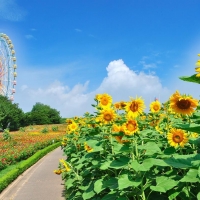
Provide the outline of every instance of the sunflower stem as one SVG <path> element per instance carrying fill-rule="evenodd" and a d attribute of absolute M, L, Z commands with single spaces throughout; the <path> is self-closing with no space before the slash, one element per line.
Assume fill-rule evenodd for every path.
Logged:
<path fill-rule="evenodd" d="M 114 155 L 113 142 L 113 140 L 111 139 L 113 139 L 111 134 L 110 133 L 110 137 L 111 149 L 112 155 Z"/>
<path fill-rule="evenodd" d="M 138 159 L 138 153 L 137 140 L 134 140 L 135 146 L 135 150 L 137 161 Z"/>
<path fill-rule="evenodd" d="M 144 192 L 143 181 L 141 184 L 142 197 L 142 200 L 146 200 L 146 197 Z"/>

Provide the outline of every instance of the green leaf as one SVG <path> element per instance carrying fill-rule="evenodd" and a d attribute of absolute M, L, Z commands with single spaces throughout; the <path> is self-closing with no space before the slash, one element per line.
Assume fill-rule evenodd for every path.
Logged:
<path fill-rule="evenodd" d="M 200 133 L 200 125 L 194 124 L 176 124 L 175 127 L 181 129 L 186 130 L 192 132 Z"/>
<path fill-rule="evenodd" d="M 200 191 L 197 195 L 197 199 L 200 200 Z"/>
<path fill-rule="evenodd" d="M 198 176 L 200 179 L 200 166 L 198 169 Z"/>
<path fill-rule="evenodd" d="M 122 168 L 126 166 L 130 160 L 130 158 L 124 156 L 120 156 L 120 157 L 115 159 L 115 160 L 111 162 L 109 167 L 111 168 L 115 168 L 118 169 Z"/>
<path fill-rule="evenodd" d="M 191 82 L 192 82 L 200 84 L 200 78 L 196 77 L 196 74 L 193 75 L 189 77 L 190 76 L 184 76 L 178 78 L 184 81 Z"/>
<path fill-rule="evenodd" d="M 140 135 L 144 135 L 145 136 L 150 133 L 154 132 L 154 131 L 150 129 L 146 129 L 141 131 L 140 130 Z"/>
<path fill-rule="evenodd" d="M 180 181 L 181 182 L 194 182 L 192 183 L 197 182 L 199 182 L 200 180 L 200 178 L 197 178 L 198 172 L 198 170 L 196 169 L 190 169 L 187 173 Z"/>
<path fill-rule="evenodd" d="M 134 170 L 138 172 L 139 171 L 148 171 L 154 164 L 154 159 L 152 158 L 147 158 L 149 159 L 145 159 L 142 164 L 139 164 L 135 159 L 131 164 L 131 166 Z"/>
<path fill-rule="evenodd" d="M 178 191 L 174 190 L 176 191 L 171 190 L 168 198 L 170 199 L 168 200 L 173 200 L 179 195 L 181 191 Z"/>
<path fill-rule="evenodd" d="M 169 165 L 176 168 L 190 168 L 191 166 L 191 162 L 186 159 L 180 159 L 171 158 L 163 160 Z"/>
<path fill-rule="evenodd" d="M 141 180 L 137 179 L 138 180 L 133 180 L 128 174 L 124 174 L 120 176 L 118 180 L 118 185 L 119 185 L 118 189 L 121 190 L 128 187 L 132 186 L 136 187 L 140 185 L 141 184 Z"/>
<path fill-rule="evenodd" d="M 120 197 L 118 198 L 116 199 L 118 200 L 129 200 L 128 197 Z"/>
<path fill-rule="evenodd" d="M 164 161 L 165 160 L 158 159 L 154 159 L 154 165 L 159 166 L 165 167 L 166 166 L 171 166 Z"/>
<path fill-rule="evenodd" d="M 117 178 L 113 177 L 108 180 L 103 181 L 103 188 L 107 188 L 114 189 L 118 188 L 118 183 Z"/>
<path fill-rule="evenodd" d="M 107 162 L 103 162 L 100 167 L 101 170 L 105 170 L 109 168 L 112 161 L 105 161 Z"/>
<path fill-rule="evenodd" d="M 156 181 L 157 185 L 155 186 L 150 186 L 150 188 L 154 191 L 161 192 L 165 192 L 171 189 L 177 185 L 178 183 L 178 181 L 175 181 L 169 178 L 164 176 L 159 176 L 161 177 L 156 177 Z"/>
<path fill-rule="evenodd" d="M 89 185 L 89 186 L 84 192 L 82 196 L 84 200 L 87 199 L 89 199 L 95 195 L 95 193 L 93 189 L 94 189 L 94 185 L 92 181 Z"/>
<path fill-rule="evenodd" d="M 81 169 L 84 165 L 82 164 L 80 164 L 74 167 L 77 169 Z"/>
<path fill-rule="evenodd" d="M 91 147 L 92 149 L 93 147 L 93 151 L 91 152 L 96 152 L 104 150 L 103 149 L 101 145 L 101 142 L 100 142 L 96 140 L 89 140 L 85 142 L 87 143 L 87 145 Z"/>
<path fill-rule="evenodd" d="M 112 191 L 110 192 L 103 197 L 102 200 L 111 200 L 114 199 L 112 200 L 116 199 L 117 195 L 116 191 Z"/>
<path fill-rule="evenodd" d="M 147 142 L 146 144 L 142 146 L 138 146 L 138 149 L 144 149 L 146 151 L 145 154 L 146 155 L 161 154 L 162 154 L 162 153 L 158 145 L 154 142 Z"/>
<path fill-rule="evenodd" d="M 170 148 L 166 148 L 164 151 L 164 154 L 169 155 L 174 154 L 176 150 L 175 149 L 174 147 L 168 147 Z"/>
<path fill-rule="evenodd" d="M 176 168 L 189 168 L 194 167 L 197 162 L 195 162 L 200 160 L 200 154 L 192 154 L 188 155 L 173 155 L 175 156 L 164 160 L 164 162 L 165 162 L 169 165 Z"/>
<path fill-rule="evenodd" d="M 131 149 L 129 144 L 124 144 L 119 150 L 119 152 L 129 152 L 133 150 Z"/>
<path fill-rule="evenodd" d="M 71 179 L 67 179 L 67 181 L 65 183 L 66 188 L 68 189 L 74 186 L 73 183 L 76 179 L 75 179 L 69 178 Z"/>
<path fill-rule="evenodd" d="M 97 194 L 101 192 L 101 191 L 105 189 L 101 186 L 103 186 L 103 181 L 104 180 L 100 179 L 98 180 L 94 183 L 94 190 Z"/>

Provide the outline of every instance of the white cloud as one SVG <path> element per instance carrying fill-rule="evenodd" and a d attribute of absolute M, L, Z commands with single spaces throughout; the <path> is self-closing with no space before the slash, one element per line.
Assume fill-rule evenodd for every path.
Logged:
<path fill-rule="evenodd" d="M 34 39 L 36 38 L 32 35 L 29 34 L 24 36 L 26 37 L 24 38 L 29 39 Z"/>
<path fill-rule="evenodd" d="M 24 10 L 16 4 L 15 0 L 0 0 L 0 18 L 3 19 L 11 21 L 19 21 L 23 19 L 26 14 L 26 11 Z"/>
<path fill-rule="evenodd" d="M 75 28 L 75 31 L 80 32 L 82 32 L 82 30 L 77 28 L 76 30 Z"/>
<path fill-rule="evenodd" d="M 29 87 L 26 85 L 22 85 L 20 89 L 22 90 L 20 91 L 23 91 Z"/>
<path fill-rule="evenodd" d="M 138 63 L 143 66 L 143 70 L 144 69 L 157 68 L 157 65 L 154 63 L 148 63 L 147 65 L 146 61 L 143 60 Z M 158 62 L 158 64 L 159 64 L 159 63 Z"/>
<path fill-rule="evenodd" d="M 143 72 L 137 73 L 133 71 L 127 66 L 124 64 L 123 60 L 116 60 L 109 63 L 108 67 L 106 68 L 107 72 L 107 76 L 103 79 L 99 87 L 95 90 L 91 92 L 87 92 L 89 81 L 87 81 L 83 84 L 76 84 L 71 88 L 61 82 L 54 79 L 50 85 L 46 86 L 38 85 L 36 89 L 30 86 L 31 82 L 24 78 L 27 82 L 22 85 L 22 91 L 16 94 L 15 100 L 24 111 L 27 112 L 31 110 L 33 105 L 37 102 L 40 102 L 50 106 L 60 111 L 62 117 L 66 117 L 79 116 L 83 115 L 86 111 L 93 112 L 94 108 L 90 105 L 94 103 L 94 98 L 97 93 L 107 93 L 112 95 L 114 102 L 121 100 L 129 101 L 130 96 L 134 97 L 138 96 L 142 96 L 147 106 L 156 97 L 160 98 L 161 101 L 166 101 L 168 98 L 170 93 L 168 89 L 163 87 L 158 77 L 154 75 L 148 75 Z M 48 77 L 54 77 L 53 75 L 55 71 L 48 69 Z M 35 83 L 40 79 L 35 72 L 36 76 L 32 75 L 32 78 L 35 77 Z M 43 75 L 43 79 L 40 84 L 49 80 Z"/>
<path fill-rule="evenodd" d="M 164 102 L 167 98 L 169 94 L 169 90 L 161 85 L 161 83 L 158 77 L 154 75 L 146 74 L 143 72 L 137 73 L 131 70 L 124 64 L 123 60 L 117 60 L 110 62 L 107 68 L 108 75 L 103 81 L 100 86 L 97 90 L 97 92 L 102 93 L 107 92 L 113 96 L 116 101 L 123 100 L 129 100 L 129 96 L 136 97 L 136 95 L 141 96 L 145 99 L 147 104 L 152 100 L 153 100 L 155 96 L 160 97 Z"/>

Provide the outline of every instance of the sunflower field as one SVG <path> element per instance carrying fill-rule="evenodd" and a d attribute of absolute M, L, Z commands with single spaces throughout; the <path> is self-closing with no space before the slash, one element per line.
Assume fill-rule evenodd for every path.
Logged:
<path fill-rule="evenodd" d="M 162 104 L 156 99 L 150 105 L 150 113 L 144 113 L 145 105 L 144 101 L 141 97 L 131 98 L 129 102 L 124 101 L 113 103 L 111 95 L 105 94 L 99 94 L 95 96 L 94 114 L 85 113 L 83 117 L 75 117 L 72 119 L 67 119 L 67 133 L 62 140 L 62 148 L 67 158 L 60 160 L 58 169 L 53 172 L 60 174 L 65 181 L 66 193 L 66 199 L 71 200 L 87 199 L 106 200 L 127 200 L 131 199 L 136 200 L 146 200 L 165 199 L 176 200 L 189 199 L 193 200 L 200 199 L 200 111 L 199 100 L 189 95 L 181 94 L 177 90 L 170 97 L 168 101 Z M 181 80 L 200 83 L 200 60 L 197 60 L 196 74 L 190 77 L 180 77 Z"/>

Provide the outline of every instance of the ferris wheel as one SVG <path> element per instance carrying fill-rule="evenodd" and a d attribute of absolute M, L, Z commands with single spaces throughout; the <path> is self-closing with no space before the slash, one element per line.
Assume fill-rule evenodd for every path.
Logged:
<path fill-rule="evenodd" d="M 2 95 L 8 97 L 9 100 L 13 101 L 14 99 L 15 87 L 17 82 L 16 81 L 17 74 L 16 69 L 17 69 L 15 53 L 13 44 L 12 43 L 12 42 L 6 34 L 0 33 L 0 95 Z"/>

